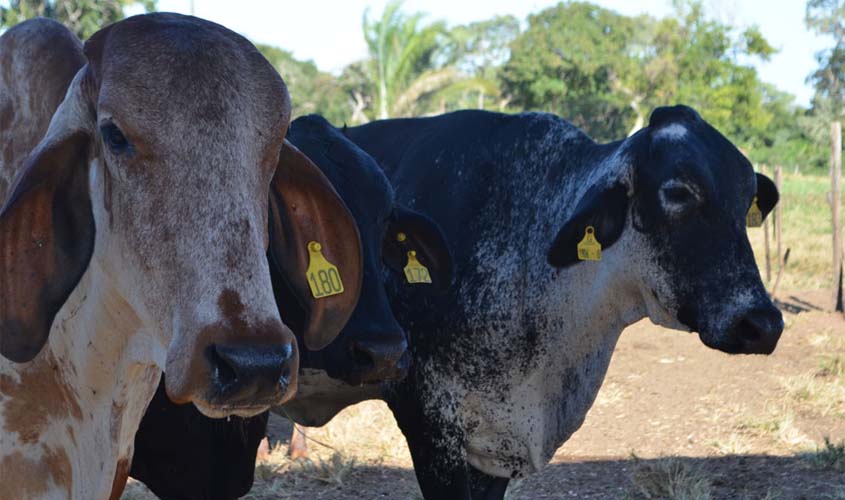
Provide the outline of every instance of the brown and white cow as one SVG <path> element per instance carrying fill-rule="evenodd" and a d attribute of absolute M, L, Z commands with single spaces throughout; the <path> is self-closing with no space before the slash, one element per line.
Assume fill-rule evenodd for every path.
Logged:
<path fill-rule="evenodd" d="M 118 498 L 125 482 L 137 426 L 165 368 L 169 398 L 177 402 L 193 402 L 206 416 L 253 415 L 290 398 L 295 391 L 298 357 L 293 335 L 280 319 L 267 265 L 278 265 L 308 312 L 305 345 L 316 349 L 330 342 L 346 321 L 357 300 L 361 279 L 360 239 L 349 211 L 317 168 L 285 139 L 291 105 L 283 80 L 246 39 L 218 25 L 195 18 L 170 14 L 135 16 L 99 31 L 83 48 L 56 24 L 37 20 L 8 31 L 0 41 L 5 85 L 0 120 L 7 127 L 36 100 L 48 101 L 53 89 L 68 88 L 45 135 L 24 162 L 4 144 L 4 174 L 19 168 L 0 217 L 0 499 L 45 498 Z M 305 276 L 309 241 L 320 242 L 324 256 L 339 268 L 347 292 L 317 301 L 309 294 Z M 83 63 L 68 85 L 59 73 L 28 73 L 53 56 Z"/>
<path fill-rule="evenodd" d="M 2 150 L 0 157 L 0 204 L 6 197 L 8 188 L 30 153 L 44 136 L 53 114 L 61 102 L 75 74 L 86 62 L 82 50 L 82 46 L 73 33 L 57 22 L 46 19 L 38 18 L 16 25 L 0 38 L 0 143 Z"/>

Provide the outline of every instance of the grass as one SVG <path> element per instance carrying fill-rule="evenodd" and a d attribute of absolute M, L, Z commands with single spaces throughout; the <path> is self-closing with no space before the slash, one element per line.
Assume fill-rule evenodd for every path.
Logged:
<path fill-rule="evenodd" d="M 338 452 L 334 452 L 329 459 L 318 458 L 316 462 L 306 459 L 299 461 L 302 473 L 309 478 L 329 485 L 344 486 L 344 480 L 355 467 L 357 462 L 355 458 L 349 458 Z"/>
<path fill-rule="evenodd" d="M 724 439 L 720 438 L 711 442 L 711 444 L 721 455 L 740 455 L 749 452 L 751 448 L 744 437 L 736 432 L 733 432 Z"/>
<path fill-rule="evenodd" d="M 633 454 L 631 458 L 633 465 L 628 489 L 622 497 L 626 500 L 649 500 L 653 499 L 668 500 L 710 500 L 713 496 L 713 488 L 711 480 L 698 469 L 677 458 L 671 457 L 660 458 L 651 460 L 643 460 Z"/>
<path fill-rule="evenodd" d="M 824 356 L 820 364 L 819 370 L 816 372 L 816 376 L 828 378 L 829 377 L 837 378 L 845 376 L 845 355 L 835 355 L 829 356 Z"/>
<path fill-rule="evenodd" d="M 803 433 L 797 425 L 794 410 L 789 406 L 783 405 L 781 406 L 769 406 L 764 416 L 756 415 L 746 417 L 738 426 L 739 430 L 758 436 L 768 437 L 774 441 L 789 448 L 805 446 L 812 441 Z"/>
<path fill-rule="evenodd" d="M 831 272 L 832 248 L 832 232 L 831 211 L 826 197 L 831 188 L 828 176 L 784 173 L 780 201 L 783 213 L 783 250 L 790 248 L 790 257 L 778 290 L 802 290 L 830 288 L 834 285 Z M 762 276 L 765 280 L 765 265 L 763 228 L 749 228 L 748 232 Z M 771 236 L 773 218 L 770 214 L 768 227 L 770 232 L 770 250 L 772 266 L 771 281 L 767 284 L 770 289 L 777 275 L 776 244 Z"/>
<path fill-rule="evenodd" d="M 811 467 L 816 469 L 841 471 L 845 472 L 845 441 L 838 443 L 832 442 L 829 437 L 825 437 L 823 446 L 817 447 L 815 451 L 807 453 L 803 456 Z"/>
<path fill-rule="evenodd" d="M 845 416 L 845 378 L 842 374 L 841 357 L 826 357 L 821 361 L 819 370 L 799 375 L 784 377 L 780 380 L 786 392 L 787 396 L 797 403 L 814 411 L 823 416 L 835 416 L 840 417 Z"/>

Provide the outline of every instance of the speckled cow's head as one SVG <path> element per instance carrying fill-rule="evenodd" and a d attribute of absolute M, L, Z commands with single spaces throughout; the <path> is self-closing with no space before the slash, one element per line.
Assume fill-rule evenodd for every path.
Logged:
<path fill-rule="evenodd" d="M 746 213 L 755 201 L 765 218 L 778 201 L 778 193 L 770 179 L 754 172 L 748 160 L 725 138 L 689 107 L 676 106 L 655 109 L 648 126 L 621 144 L 622 160 L 618 162 L 626 171 L 615 172 L 589 189 L 579 201 L 574 214 L 559 233 L 549 253 L 550 264 L 561 267 L 578 263 L 576 248 L 588 225 L 594 226 L 598 240 L 607 250 L 628 231 L 635 248 L 618 257 L 630 262 L 651 318 L 668 326 L 696 331 L 706 345 L 730 353 L 769 353 L 774 350 L 783 328 L 782 315 L 770 300 L 762 283 L 746 233 Z"/>
<path fill-rule="evenodd" d="M 45 136 L 27 160 L 0 215 L 0 353 L 15 362 L 25 362 L 36 356 L 47 340 L 54 317 L 85 272 L 96 266 L 144 324 L 138 335 L 150 334 L 166 351 L 167 394 L 176 402 L 193 402 L 208 416 L 251 415 L 289 398 L 295 392 L 298 355 L 293 335 L 280 319 L 270 281 L 266 251 L 285 274 L 297 274 L 292 280 L 309 314 L 305 342 L 316 349 L 329 343 L 343 326 L 357 300 L 361 276 L 360 241 L 350 214 L 327 180 L 305 156 L 284 140 L 290 113 L 289 97 L 282 79 L 246 39 L 218 25 L 195 18 L 170 14 L 151 14 L 130 18 L 98 32 L 84 46 L 87 63 L 76 75 Z M 346 271 L 347 294 L 317 302 L 306 291 L 307 242 L 321 241 L 327 258 Z"/>

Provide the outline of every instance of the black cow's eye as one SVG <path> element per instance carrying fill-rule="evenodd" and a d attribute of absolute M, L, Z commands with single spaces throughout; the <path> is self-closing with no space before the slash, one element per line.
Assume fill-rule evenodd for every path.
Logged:
<path fill-rule="evenodd" d="M 100 127 L 100 129 L 103 141 L 113 153 L 122 153 L 128 150 L 130 146 L 128 141 L 124 135 L 116 125 L 108 123 Z"/>
<path fill-rule="evenodd" d="M 677 180 L 670 180 L 663 185 L 659 191 L 659 198 L 664 210 L 670 214 L 679 215 L 699 205 L 701 201 L 700 196 L 694 187 L 685 182 Z"/>
<path fill-rule="evenodd" d="M 670 187 L 663 190 L 664 199 L 670 203 L 679 204 L 685 204 L 694 201 L 694 195 L 687 187 Z"/>

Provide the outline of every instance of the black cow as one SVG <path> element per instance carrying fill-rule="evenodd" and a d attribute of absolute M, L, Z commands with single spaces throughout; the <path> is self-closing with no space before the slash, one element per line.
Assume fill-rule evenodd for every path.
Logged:
<path fill-rule="evenodd" d="M 299 385 L 307 392 L 325 383 L 337 384 L 373 397 L 378 395 L 378 386 L 371 383 L 404 377 L 409 365 L 405 333 L 391 312 L 385 290 L 385 282 L 401 282 L 403 287 L 412 287 L 404 281 L 407 252 L 415 251 L 417 260 L 429 270 L 432 284 L 413 285 L 423 297 L 446 288 L 451 281 L 452 265 L 449 251 L 439 229 L 426 217 L 396 204 L 393 190 L 378 165 L 320 116 L 300 117 L 291 124 L 288 139 L 320 167 L 345 202 L 357 223 L 363 247 L 363 277 L 359 302 L 342 332 L 327 348 L 317 352 L 301 349 Z M 247 494 L 252 484 L 257 448 L 266 431 L 267 413 L 248 419 L 215 420 L 204 417 L 191 405 L 175 405 L 167 399 L 162 382 L 143 419 L 135 440 L 135 451 L 130 475 L 142 481 L 157 495 L 167 500 L 188 499 L 231 499 Z M 272 274 L 277 303 L 286 324 L 292 328 L 301 347 L 305 312 L 279 273 Z M 403 279 L 385 276 L 382 263 Z M 354 403 L 347 396 L 342 405 Z"/>
<path fill-rule="evenodd" d="M 386 386 L 386 399 L 408 441 L 421 489 L 426 499 L 502 499 L 509 479 L 538 471 L 580 426 L 603 381 L 613 349 L 623 328 L 644 317 L 673 329 L 698 332 L 704 345 L 730 353 L 771 353 L 783 329 L 782 317 L 763 288 L 745 230 L 746 214 L 754 202 L 765 216 L 777 202 L 778 193 L 770 179 L 755 173 L 746 158 L 724 137 L 687 106 L 656 108 L 647 128 L 622 141 L 599 145 L 573 125 L 553 115 L 536 113 L 510 115 L 478 111 L 460 111 L 432 118 L 385 120 L 349 129 L 347 135 L 382 164 L 395 189 L 398 200 L 431 216 L 446 234 L 455 263 L 455 285 L 444 295 L 425 302 L 410 300 L 406 289 L 390 297 L 394 313 L 409 333 L 413 365 L 406 379 Z M 580 261 L 591 249 L 578 247 L 590 232 L 601 246 L 600 261 Z"/>

